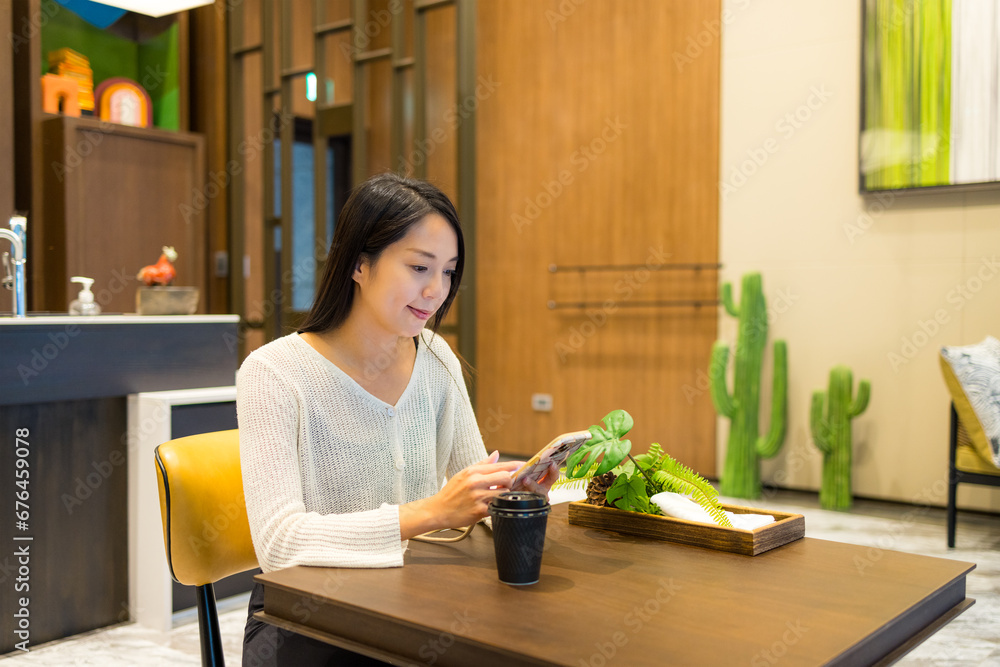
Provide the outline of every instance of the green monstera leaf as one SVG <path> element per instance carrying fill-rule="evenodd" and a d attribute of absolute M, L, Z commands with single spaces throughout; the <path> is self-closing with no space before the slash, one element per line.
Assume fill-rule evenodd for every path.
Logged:
<path fill-rule="evenodd" d="M 618 476 L 606 493 L 607 502 L 619 509 L 643 513 L 655 513 L 651 507 L 646 487 L 646 483 L 641 474 L 635 473 L 629 476 L 623 475 Z"/>
<path fill-rule="evenodd" d="M 613 469 L 626 459 L 631 449 L 631 441 L 620 439 L 630 431 L 634 424 L 632 417 L 625 410 L 615 410 L 607 414 L 603 420 L 606 429 L 593 424 L 589 429 L 593 437 L 569 457 L 566 464 L 566 474 L 568 478 L 586 477 L 593 466 L 598 465 L 592 475 L 601 475 Z M 597 465 L 598 460 L 603 454 L 603 458 Z"/>

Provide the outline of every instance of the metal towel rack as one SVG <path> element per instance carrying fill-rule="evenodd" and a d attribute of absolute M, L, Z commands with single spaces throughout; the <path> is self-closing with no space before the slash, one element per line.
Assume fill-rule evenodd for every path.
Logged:
<path fill-rule="evenodd" d="M 590 271 L 609 271 L 645 269 L 651 271 L 678 270 L 718 270 L 722 268 L 722 263 L 675 263 L 650 266 L 646 264 L 605 264 L 583 265 L 565 265 L 561 266 L 554 264 L 549 264 L 549 273 L 576 271 L 581 274 Z"/>
<path fill-rule="evenodd" d="M 655 266 L 645 264 L 603 264 L 581 265 L 563 265 L 549 264 L 549 273 L 573 272 L 582 275 L 588 272 L 646 270 L 651 272 L 662 271 L 692 271 L 699 272 L 705 270 L 717 271 L 722 268 L 722 263 L 674 263 Z M 700 308 L 704 306 L 719 306 L 719 299 L 676 299 L 674 300 L 642 300 L 638 301 L 624 300 L 616 302 L 616 307 L 629 307 L 633 308 L 650 307 L 687 307 Z M 604 307 L 607 301 L 559 301 L 549 300 L 546 305 L 550 310 L 561 309 L 580 309 Z"/>

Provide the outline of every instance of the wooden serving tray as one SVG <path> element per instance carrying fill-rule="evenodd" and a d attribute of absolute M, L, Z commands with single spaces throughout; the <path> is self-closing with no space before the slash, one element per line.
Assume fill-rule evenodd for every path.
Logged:
<path fill-rule="evenodd" d="M 586 527 L 607 530 L 688 545 L 752 556 L 765 552 L 803 537 L 805 532 L 804 515 L 731 505 L 721 505 L 725 509 L 737 514 L 769 514 L 775 517 L 775 522 L 752 530 L 744 530 L 661 516 L 621 510 L 611 507 L 600 507 L 581 501 L 568 503 L 568 523 Z"/>

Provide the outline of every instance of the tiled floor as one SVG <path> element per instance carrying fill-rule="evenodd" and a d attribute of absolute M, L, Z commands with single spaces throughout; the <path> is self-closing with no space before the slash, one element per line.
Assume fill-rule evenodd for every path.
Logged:
<path fill-rule="evenodd" d="M 806 536 L 865 545 L 878 549 L 903 551 L 973 562 L 978 566 L 968 577 L 968 595 L 976 599 L 976 604 L 897 663 L 901 665 L 955 667 L 1000 666 L 1000 537 L 1000 517 L 968 513 L 960 514 L 956 549 L 950 550 L 945 547 L 945 518 L 943 510 L 869 501 L 858 501 L 850 514 L 819 510 L 815 494 L 777 492 L 754 504 L 777 510 L 792 510 L 806 515 Z M 4 667 L 94 665 L 109 667 L 196 666 L 200 664 L 199 641 L 196 619 L 190 614 L 169 635 L 161 637 L 134 624 L 118 626 L 34 648 L 28 653 L 8 654 Z M 246 597 L 220 602 L 220 621 L 228 665 L 239 665 L 243 625 L 246 617 Z"/>

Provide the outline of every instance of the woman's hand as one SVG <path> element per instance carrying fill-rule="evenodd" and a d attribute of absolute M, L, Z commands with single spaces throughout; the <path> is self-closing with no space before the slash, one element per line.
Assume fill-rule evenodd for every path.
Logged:
<path fill-rule="evenodd" d="M 528 490 L 548 498 L 548 494 L 552 486 L 558 479 L 560 475 L 559 469 L 554 463 L 550 463 L 545 474 L 540 481 L 536 483 L 532 480 L 524 480 L 524 487 Z"/>
<path fill-rule="evenodd" d="M 452 476 L 438 493 L 430 497 L 400 506 L 400 519 L 401 539 L 407 539 L 426 532 L 447 528 L 460 528 L 471 524 L 488 515 L 488 506 L 493 497 L 511 487 L 512 475 L 522 464 L 517 461 L 498 463 L 499 453 L 494 451 L 490 456 Z"/>

